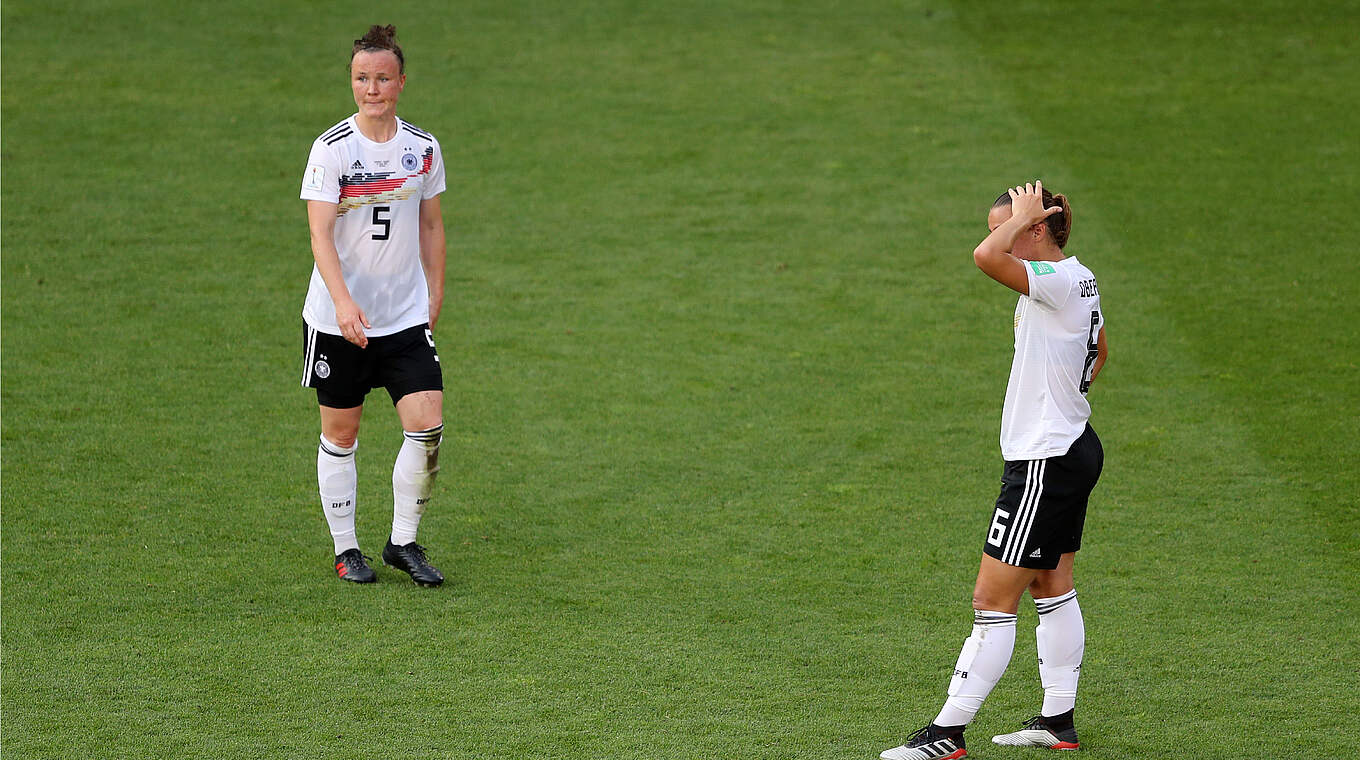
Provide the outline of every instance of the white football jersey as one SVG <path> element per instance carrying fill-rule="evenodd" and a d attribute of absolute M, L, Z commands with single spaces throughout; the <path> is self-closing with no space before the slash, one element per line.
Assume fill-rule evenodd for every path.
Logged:
<path fill-rule="evenodd" d="M 1042 459 L 1064 454 L 1083 432 L 1092 411 L 1086 398 L 1097 353 L 1097 337 L 1104 322 L 1095 275 L 1073 256 L 1056 262 L 1024 261 L 1029 283 L 1029 296 L 1021 295 L 1014 314 L 1015 351 L 1003 409 L 1000 442 L 1005 461 Z"/>
<path fill-rule="evenodd" d="M 382 144 L 364 138 L 352 116 L 323 133 L 312 146 L 299 197 L 339 204 L 334 234 L 345 284 L 372 326 L 364 332 L 373 337 L 391 334 L 429 321 L 429 297 L 419 250 L 419 209 L 421 201 L 435 197 L 445 190 L 444 168 L 439 144 L 434 137 L 399 118 L 395 137 Z M 314 265 L 302 314 L 306 323 L 319 331 L 339 335 L 334 305 L 324 282 Z"/>

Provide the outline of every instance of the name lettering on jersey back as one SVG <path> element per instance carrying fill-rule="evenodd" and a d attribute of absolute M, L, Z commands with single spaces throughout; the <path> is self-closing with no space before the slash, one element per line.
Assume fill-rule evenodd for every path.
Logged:
<path fill-rule="evenodd" d="M 1099 294 L 1096 280 L 1093 278 L 1084 280 L 1078 283 L 1079 287 L 1080 297 L 1087 298 L 1098 296 Z"/>

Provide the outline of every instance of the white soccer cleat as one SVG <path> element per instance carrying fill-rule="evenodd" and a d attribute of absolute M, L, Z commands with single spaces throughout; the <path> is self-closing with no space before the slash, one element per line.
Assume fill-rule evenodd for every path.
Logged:
<path fill-rule="evenodd" d="M 914 733 L 903 745 L 886 750 L 880 754 L 881 760 L 956 760 L 967 755 L 961 728 L 948 733 L 931 724 Z"/>
<path fill-rule="evenodd" d="M 996 745 L 1034 747 L 1062 750 L 1075 750 L 1080 748 L 1075 728 L 1070 725 L 1064 729 L 1055 731 L 1040 715 L 1026 721 L 1022 730 L 1006 734 L 994 736 L 992 740 Z"/>

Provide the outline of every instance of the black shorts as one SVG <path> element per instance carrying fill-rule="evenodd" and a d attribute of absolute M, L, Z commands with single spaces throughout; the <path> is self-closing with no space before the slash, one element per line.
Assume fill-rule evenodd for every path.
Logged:
<path fill-rule="evenodd" d="M 1006 461 L 1000 495 L 996 503 L 983 552 L 1009 565 L 1035 569 L 1055 569 L 1062 554 L 1077 551 L 1080 546 L 1089 496 L 1097 482 L 1103 465 L 1103 448 L 1095 432 L 1089 425 L 1064 455 L 1037 460 Z"/>
<path fill-rule="evenodd" d="M 328 407 L 346 409 L 362 405 L 368 392 L 375 387 L 385 387 L 394 404 L 405 395 L 418 391 L 443 390 L 441 368 L 429 324 L 412 327 L 386 336 L 370 337 L 366 348 L 360 348 L 340 336 L 318 331 L 304 322 L 304 361 L 302 386 L 316 388 L 319 405 Z"/>

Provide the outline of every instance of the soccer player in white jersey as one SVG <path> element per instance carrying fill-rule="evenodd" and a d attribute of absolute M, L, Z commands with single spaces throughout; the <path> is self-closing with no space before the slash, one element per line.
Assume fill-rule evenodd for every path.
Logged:
<path fill-rule="evenodd" d="M 1034 600 L 1040 619 L 1036 634 L 1043 699 L 1041 710 L 1017 732 L 993 737 L 996 744 L 1064 749 L 1079 748 L 1073 718 L 1077 685 L 1084 648 L 1084 624 L 1073 585 L 1074 554 L 1079 548 L 1088 499 L 1104 463 L 1101 445 L 1089 422 L 1090 408 L 1085 395 L 1107 358 L 1103 315 L 1095 275 L 1076 258 L 1063 255 L 1071 227 L 1071 210 L 1064 196 L 1050 194 L 1037 182 L 1007 190 L 988 212 L 989 234 L 974 251 L 975 264 L 987 275 L 1020 294 L 1014 317 L 1015 352 L 1003 408 L 1000 442 L 1005 463 L 1001 492 L 992 514 L 973 596 L 974 624 L 958 658 L 943 707 L 935 719 L 899 746 L 880 753 L 883 760 L 952 760 L 966 756 L 964 730 L 1004 672 L 1013 654 L 1019 601 L 1027 589 Z"/>
<path fill-rule="evenodd" d="M 428 133 L 396 117 L 396 106 L 406 81 L 403 55 L 392 26 L 374 26 L 352 46 L 349 78 L 358 112 L 328 129 L 314 142 L 302 181 L 301 198 L 306 200 L 314 266 L 304 306 L 304 363 L 302 385 L 316 389 L 322 425 L 316 470 L 321 503 L 333 540 L 336 572 L 343 580 L 365 584 L 377 578 L 359 547 L 355 530 L 357 479 L 355 454 L 364 398 L 372 388 L 384 387 L 395 405 L 404 433 L 392 474 L 394 502 L 392 529 L 382 554 L 383 562 L 407 573 L 421 586 L 439 586 L 444 576 L 429 563 L 415 536 L 435 482 L 442 431 L 442 375 L 433 337 L 443 299 L 446 249 L 439 195 L 446 189 L 440 144 Z"/>

